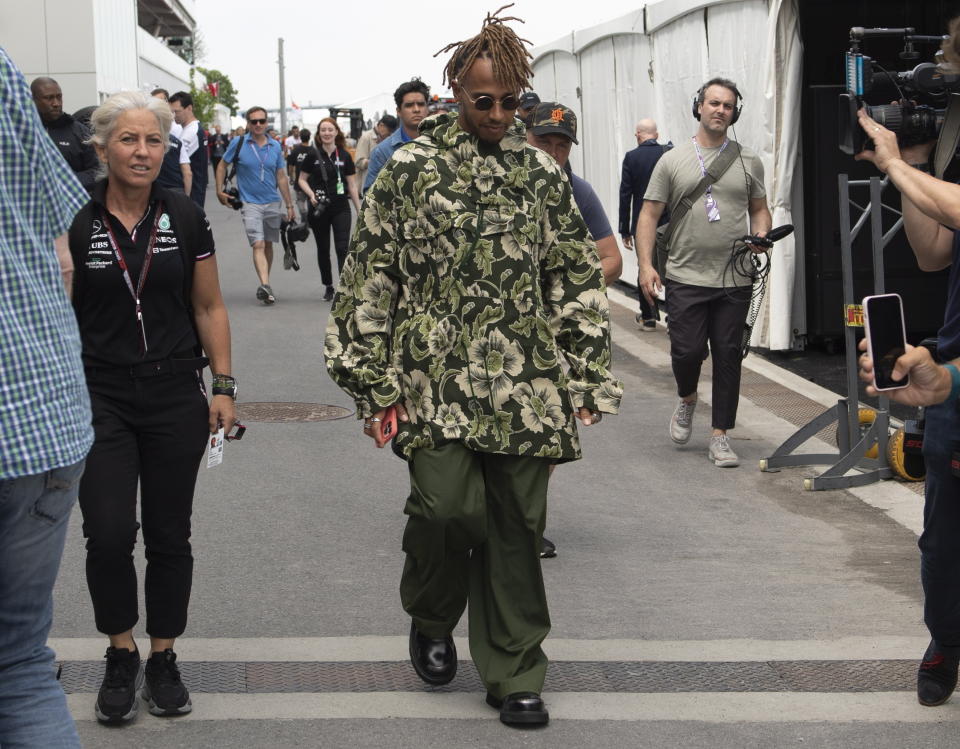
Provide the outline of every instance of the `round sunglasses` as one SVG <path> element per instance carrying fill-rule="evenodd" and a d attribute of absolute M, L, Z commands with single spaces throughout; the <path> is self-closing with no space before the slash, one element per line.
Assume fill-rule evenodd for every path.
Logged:
<path fill-rule="evenodd" d="M 510 94 L 498 100 L 489 95 L 484 94 L 474 98 L 462 85 L 460 88 L 478 111 L 488 111 L 492 109 L 497 102 L 506 111 L 515 111 L 519 105 L 519 100 L 516 95 Z"/>

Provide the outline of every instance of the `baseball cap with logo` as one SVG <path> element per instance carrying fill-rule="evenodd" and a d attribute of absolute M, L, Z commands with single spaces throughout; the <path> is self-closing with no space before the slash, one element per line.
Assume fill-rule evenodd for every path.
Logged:
<path fill-rule="evenodd" d="M 528 130 L 536 135 L 560 134 L 568 137 L 577 145 L 577 119 L 575 113 L 570 109 L 556 102 L 540 102 L 531 113 Z"/>

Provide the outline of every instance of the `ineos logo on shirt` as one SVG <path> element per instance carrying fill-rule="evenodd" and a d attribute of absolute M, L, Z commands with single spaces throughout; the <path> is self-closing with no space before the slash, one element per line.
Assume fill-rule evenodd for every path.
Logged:
<path fill-rule="evenodd" d="M 176 234 L 172 231 L 171 224 L 168 214 L 164 213 L 161 217 L 158 223 L 158 228 L 155 245 L 153 249 L 153 255 L 179 250 L 178 240 Z"/>

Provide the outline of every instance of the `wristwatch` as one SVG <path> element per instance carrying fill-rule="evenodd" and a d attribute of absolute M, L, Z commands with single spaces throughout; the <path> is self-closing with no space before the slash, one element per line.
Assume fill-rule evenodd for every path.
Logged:
<path fill-rule="evenodd" d="M 236 400 L 238 389 L 237 379 L 232 376 L 223 374 L 213 374 L 212 381 L 212 393 L 214 396 L 219 395 L 226 395 Z"/>

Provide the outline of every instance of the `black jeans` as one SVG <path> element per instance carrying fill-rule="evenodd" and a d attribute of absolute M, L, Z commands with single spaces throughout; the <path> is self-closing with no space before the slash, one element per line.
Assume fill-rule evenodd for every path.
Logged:
<path fill-rule="evenodd" d="M 933 639 L 945 650 L 960 652 L 960 544 L 960 479 L 952 474 L 951 459 L 954 452 L 960 450 L 960 410 L 956 402 L 926 408 L 923 451 L 926 466 L 926 477 L 923 531 L 919 540 L 921 555 L 921 577 L 924 593 L 924 619 Z"/>
<path fill-rule="evenodd" d="M 696 392 L 708 339 L 713 363 L 712 400 L 712 425 L 714 429 L 732 429 L 735 425 L 738 404 L 742 362 L 741 345 L 749 304 L 750 286 L 729 289 L 695 286 L 667 280 L 665 284 L 667 313 L 669 320 L 672 365 L 679 397 L 684 397 Z"/>
<path fill-rule="evenodd" d="M 350 203 L 346 200 L 335 200 L 319 215 L 311 213 L 309 223 L 316 240 L 318 263 L 321 275 L 322 284 L 326 286 L 332 286 L 333 282 L 330 257 L 330 236 L 332 227 L 338 272 L 341 268 L 346 257 L 348 249 L 351 219 Z"/>
<path fill-rule="evenodd" d="M 198 373 L 171 374 L 136 379 L 115 370 L 87 369 L 87 377 L 92 403 L 95 438 L 80 485 L 79 498 L 87 549 L 86 572 L 98 630 L 108 635 L 126 632 L 138 622 L 137 578 L 132 555 L 137 533 L 137 488 L 140 484 L 140 508 L 146 557 L 145 590 L 147 634 L 159 638 L 176 638 L 185 630 L 192 580 L 193 560 L 190 542 L 192 503 L 199 464 L 208 441 L 208 404 Z"/>

